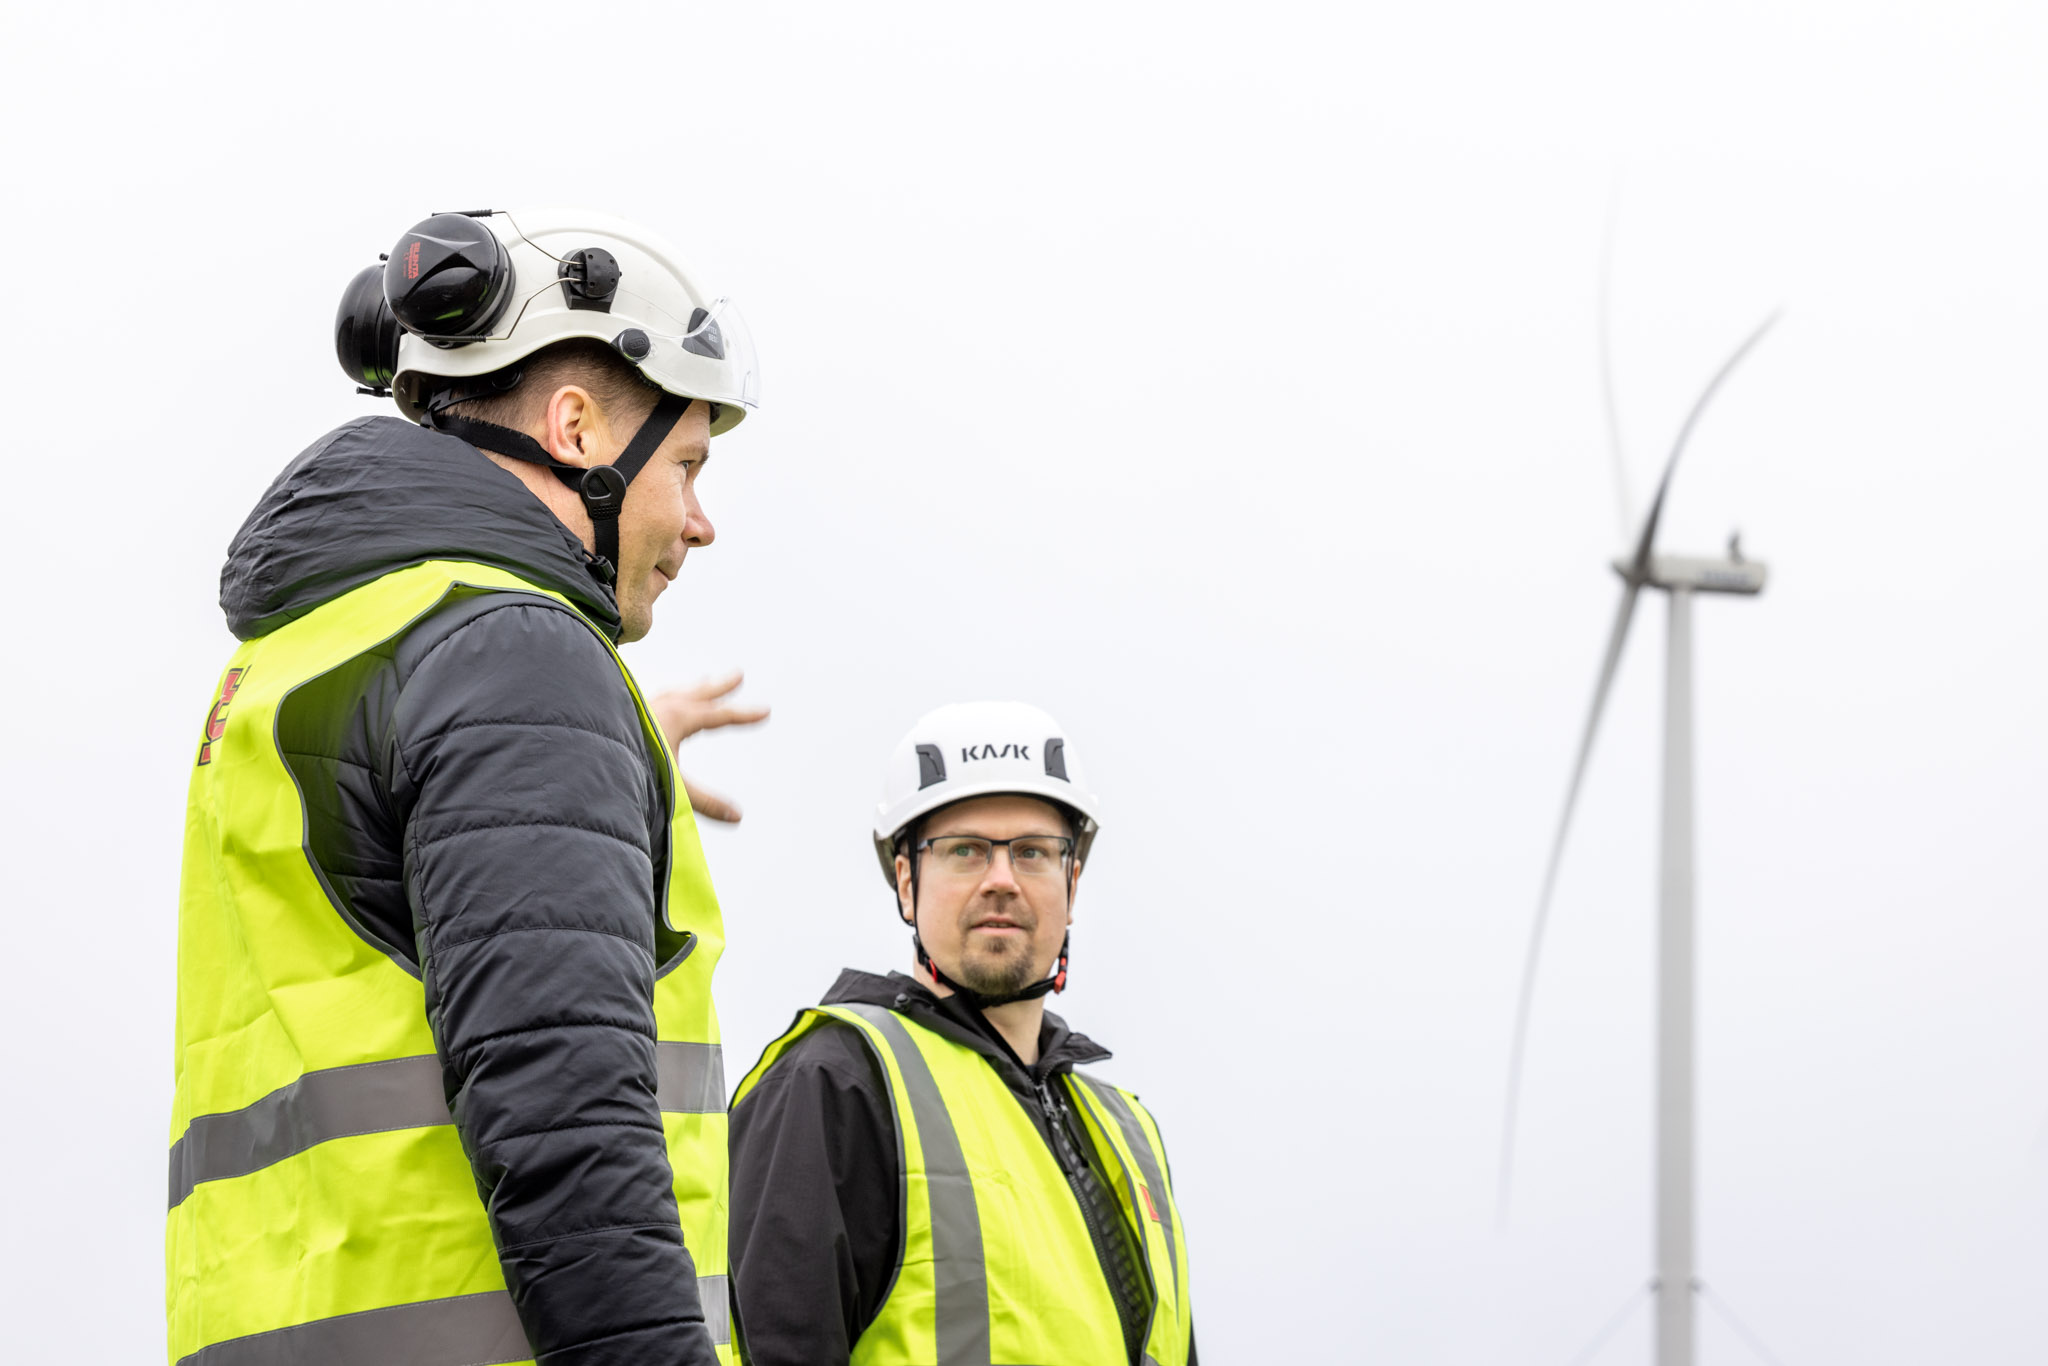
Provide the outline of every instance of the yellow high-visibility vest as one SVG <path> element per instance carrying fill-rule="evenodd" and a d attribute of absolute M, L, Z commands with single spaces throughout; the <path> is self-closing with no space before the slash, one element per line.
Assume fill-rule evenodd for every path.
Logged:
<path fill-rule="evenodd" d="M 420 978 L 349 927 L 325 891 L 304 842 L 304 804 L 275 738 L 278 707 L 294 689 L 392 640 L 455 594 L 505 591 L 567 601 L 494 566 L 439 560 L 396 571 L 329 602 L 235 652 L 215 698 L 191 782 L 180 898 L 175 1089 L 166 1252 L 169 1359 L 180 1366 L 473 1366 L 531 1361 L 473 1175 L 448 1111 Z M 727 1276 L 727 1131 L 722 1060 L 710 985 L 725 936 L 693 818 L 660 732 L 623 663 L 673 813 L 665 917 L 688 940 L 660 966 L 655 989 L 660 1110 L 681 1222 L 720 1362 L 732 1364 Z"/>
<path fill-rule="evenodd" d="M 1031 1118 L 986 1057 L 879 1005 L 839 1005 L 807 1009 L 735 1089 L 735 1108 L 797 1039 L 831 1019 L 857 1030 L 888 1078 L 899 1142 L 902 1244 L 890 1293 L 851 1351 L 852 1366 L 1118 1366 L 1129 1361 L 1118 1311 L 1078 1202 Z M 1190 1339 L 1187 1247 L 1157 1124 L 1135 1096 L 1083 1073 L 1053 1080 L 1079 1116 L 1125 1219 L 1137 1235 L 1155 1301 L 1142 1355 L 1143 1366 L 1186 1366 Z"/>

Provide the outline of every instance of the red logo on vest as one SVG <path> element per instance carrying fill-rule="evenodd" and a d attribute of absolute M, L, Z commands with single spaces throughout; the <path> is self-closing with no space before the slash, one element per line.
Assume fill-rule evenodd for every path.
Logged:
<path fill-rule="evenodd" d="M 1138 1188 L 1148 1216 L 1155 1223 L 1163 1222 L 1160 1217 L 1148 1186 L 1140 1184 Z"/>
<path fill-rule="evenodd" d="M 204 731 L 204 736 L 197 761 L 200 766 L 211 763 L 213 746 L 225 735 L 229 705 L 237 692 L 246 673 L 247 668 L 233 668 L 228 671 L 223 681 L 218 698 L 209 714 Z"/>

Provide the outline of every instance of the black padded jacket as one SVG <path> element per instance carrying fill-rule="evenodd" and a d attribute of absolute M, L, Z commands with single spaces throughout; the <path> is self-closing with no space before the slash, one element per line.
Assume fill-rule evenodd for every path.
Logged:
<path fill-rule="evenodd" d="M 558 601 L 524 593 L 458 593 L 382 647 L 298 688 L 279 710 L 278 736 L 305 800 L 307 851 L 339 917 L 421 980 L 448 1097 L 525 1331 L 541 1366 L 711 1366 L 714 1358 L 680 1225 L 657 1107 L 652 994 L 657 965 L 681 945 L 658 917 L 668 858 L 667 796 L 628 687 L 606 647 Z M 351 589 L 407 566 L 442 557 L 490 563 L 563 595 L 611 636 L 620 629 L 616 604 L 571 532 L 512 476 L 461 441 L 386 416 L 345 424 L 294 459 L 263 496 L 232 543 L 221 581 L 221 604 L 237 637 L 257 638 Z"/>

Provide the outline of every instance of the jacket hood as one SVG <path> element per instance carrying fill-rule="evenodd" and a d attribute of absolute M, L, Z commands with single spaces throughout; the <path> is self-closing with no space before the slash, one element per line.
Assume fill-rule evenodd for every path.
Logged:
<path fill-rule="evenodd" d="M 957 997 L 939 997 L 922 984 L 899 971 L 883 975 L 845 968 L 820 1003 L 825 1005 L 866 1004 L 893 1010 L 1000 1062 L 1015 1059 L 989 1022 Z M 1047 1009 L 1041 1030 L 1039 1061 L 1028 1070 L 1035 1079 L 1078 1065 L 1099 1062 L 1112 1056 L 1108 1050 L 1083 1034 L 1071 1030 L 1062 1018 Z"/>
<path fill-rule="evenodd" d="M 470 560 L 502 568 L 565 597 L 614 639 L 622 626 L 612 592 L 595 577 L 581 543 L 524 485 L 460 439 L 386 415 L 349 422 L 314 443 L 284 469 L 255 506 L 229 547 L 220 582 L 220 602 L 234 635 L 246 641 L 269 633 L 342 594 L 402 568 L 436 559 Z"/>

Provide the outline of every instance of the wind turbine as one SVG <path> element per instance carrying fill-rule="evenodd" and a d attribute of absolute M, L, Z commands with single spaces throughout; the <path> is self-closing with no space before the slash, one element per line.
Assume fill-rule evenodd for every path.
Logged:
<path fill-rule="evenodd" d="M 1715 373 L 1686 416 L 1631 548 L 1611 563 L 1623 583 L 1542 884 L 1521 980 L 1503 1126 L 1498 1214 L 1504 1222 L 1511 1179 L 1520 1081 L 1539 956 L 1568 829 L 1639 597 L 1646 588 L 1667 594 L 1668 616 L 1657 971 L 1655 1276 L 1650 1285 L 1656 1299 L 1656 1366 L 1695 1366 L 1695 1263 L 1695 956 L 1692 647 L 1693 596 L 1698 593 L 1758 595 L 1766 583 L 1766 566 L 1744 558 L 1733 535 L 1722 558 L 1656 554 L 1656 534 L 1677 464 L 1702 415 L 1725 381 L 1778 319 L 1775 312 L 1756 327 Z M 1606 272 L 1603 264 L 1601 300 L 1601 362 L 1607 424 L 1626 524 L 1627 500 L 1607 339 Z"/>

